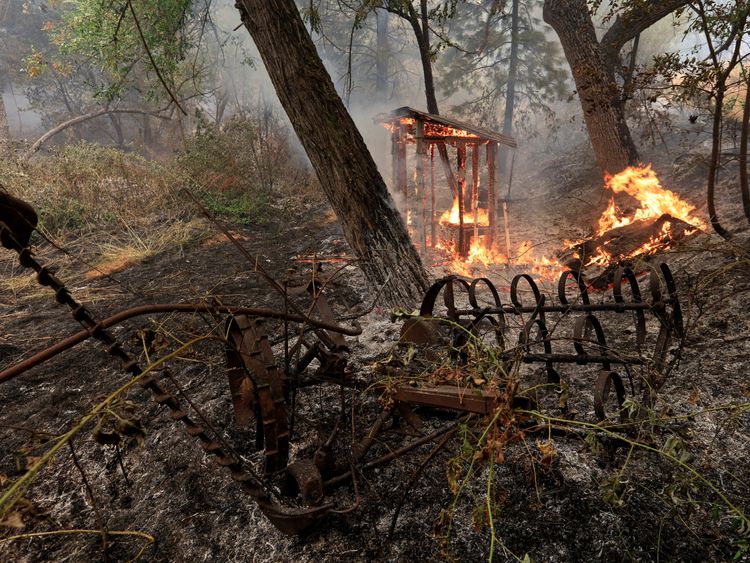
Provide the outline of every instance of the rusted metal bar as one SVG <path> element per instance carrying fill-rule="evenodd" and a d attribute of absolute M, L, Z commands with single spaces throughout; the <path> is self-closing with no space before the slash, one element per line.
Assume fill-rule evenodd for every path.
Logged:
<path fill-rule="evenodd" d="M 389 462 L 422 445 L 441 437 L 446 433 L 451 431 L 458 426 L 468 420 L 468 415 L 453 423 L 445 426 L 432 433 L 415 440 L 406 445 L 361 466 L 360 470 L 368 470 Z M 324 487 L 330 487 L 351 478 L 353 472 L 347 471 L 324 482 Z"/>
<path fill-rule="evenodd" d="M 402 386 L 397 387 L 395 391 L 389 395 L 393 400 L 405 402 L 411 405 L 446 409 L 463 412 L 485 415 L 495 411 L 500 403 L 502 397 L 496 393 L 487 393 L 471 389 L 462 389 L 454 385 L 440 385 L 442 386 L 426 387 L 422 388 L 418 387 Z"/>
<path fill-rule="evenodd" d="M 352 463 L 355 464 L 367 453 L 375 441 L 382 428 L 390 417 L 392 412 L 392 407 L 384 409 L 380 414 L 362 441 L 356 446 L 352 455 Z"/>
<path fill-rule="evenodd" d="M 220 314 L 243 315 L 262 318 L 269 318 L 307 324 L 314 327 L 340 334 L 355 336 L 361 334 L 361 330 L 347 328 L 328 322 L 294 314 L 284 313 L 270 309 L 260 308 L 224 306 L 201 304 L 154 304 L 138 306 L 124 310 L 100 321 L 102 328 L 108 328 L 132 318 L 148 314 L 169 313 L 196 313 L 207 312 Z M 88 330 L 82 330 L 25 360 L 0 372 L 0 383 L 3 383 L 92 337 L 92 333 Z"/>
<path fill-rule="evenodd" d="M 643 358 L 635 356 L 616 356 L 602 355 L 580 354 L 563 354 L 559 353 L 547 354 L 525 353 L 521 360 L 526 363 L 552 361 L 556 363 L 574 363 L 579 364 L 600 363 L 604 364 L 608 363 L 630 365 L 645 365 L 651 362 Z"/>
<path fill-rule="evenodd" d="M 456 309 L 456 314 L 460 316 L 468 316 L 482 314 L 490 314 L 507 313 L 511 314 L 524 313 L 532 313 L 536 311 L 545 312 L 558 312 L 562 313 L 571 312 L 591 312 L 604 311 L 619 312 L 645 310 L 649 310 L 653 309 L 654 305 L 649 303 L 604 303 L 600 304 L 580 304 L 558 305 L 546 305 L 539 307 L 525 306 L 527 307 L 516 307 L 512 305 L 506 305 L 499 307 L 480 307 L 469 309 Z M 667 304 L 671 302 L 667 300 L 663 302 Z"/>

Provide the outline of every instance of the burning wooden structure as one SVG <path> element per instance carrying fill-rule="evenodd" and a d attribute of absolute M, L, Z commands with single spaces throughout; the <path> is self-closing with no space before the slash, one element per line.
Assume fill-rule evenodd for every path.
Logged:
<path fill-rule="evenodd" d="M 498 149 L 500 145 L 512 148 L 517 146 L 514 138 L 494 131 L 442 116 L 419 111 L 409 107 L 401 107 L 390 113 L 377 116 L 376 120 L 390 130 L 393 164 L 392 187 L 400 199 L 400 209 L 412 233 L 424 252 L 430 247 L 440 246 L 451 249 L 460 257 L 468 256 L 473 238 L 484 237 L 486 246 L 491 246 L 497 229 L 497 177 Z M 436 196 L 435 165 L 436 148 L 453 201 L 452 207 L 438 216 Z M 410 144 L 415 146 L 413 182 L 409 182 L 409 160 L 406 149 Z M 454 148 L 456 165 L 455 175 L 450 164 L 449 146 Z M 467 161 L 471 159 L 471 183 L 467 186 Z M 487 189 L 481 187 L 482 167 L 484 169 Z"/>

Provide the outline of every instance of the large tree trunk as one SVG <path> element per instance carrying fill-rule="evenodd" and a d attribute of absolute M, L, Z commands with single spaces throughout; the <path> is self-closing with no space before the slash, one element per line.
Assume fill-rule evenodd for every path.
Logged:
<path fill-rule="evenodd" d="M 543 13 L 544 19 L 556 32 L 561 42 L 567 60 L 570 65 L 583 111 L 588 132 L 599 167 L 606 173 L 615 174 L 627 167 L 638 163 L 639 157 L 625 120 L 623 103 L 620 89 L 617 85 L 612 62 L 605 60 L 605 55 L 597 38 L 586 0 L 545 0 Z"/>
<path fill-rule="evenodd" d="M 427 285 L 427 278 L 418 255 L 411 242 L 404 223 L 391 200 L 384 182 L 360 134 L 348 113 L 318 55 L 293 0 L 238 0 L 237 4 L 244 24 L 253 38 L 280 100 L 314 168 L 329 201 L 341 222 L 347 241 L 361 260 L 361 266 L 370 283 L 377 286 L 385 285 L 382 295 L 388 305 L 413 305 Z"/>
<path fill-rule="evenodd" d="M 600 41 L 597 39 L 587 0 L 544 0 L 543 18 L 557 33 L 571 69 L 581 103 L 588 132 L 598 164 L 604 173 L 616 174 L 629 165 L 638 164 L 639 157 L 626 122 L 624 112 L 624 97 L 615 79 L 615 68 L 619 60 L 619 54 L 623 46 L 653 24 L 678 9 L 688 4 L 688 0 L 642 0 L 635 2 L 617 16 Z"/>
<path fill-rule="evenodd" d="M 506 100 L 503 127 L 503 133 L 512 137 L 513 129 L 513 122 L 515 99 L 515 89 L 517 78 L 518 61 L 519 23 L 519 0 L 513 0 L 511 16 L 511 47 L 506 95 Z"/>
<path fill-rule="evenodd" d="M 385 101 L 388 97 L 388 60 L 390 55 L 389 34 L 389 13 L 384 9 L 376 9 L 377 33 L 376 56 L 376 90 L 379 101 Z"/>

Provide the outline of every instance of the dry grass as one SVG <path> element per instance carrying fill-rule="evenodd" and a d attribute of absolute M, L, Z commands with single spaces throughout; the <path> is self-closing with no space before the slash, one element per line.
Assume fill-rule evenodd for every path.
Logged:
<path fill-rule="evenodd" d="M 98 243 L 98 256 L 94 263 L 95 268 L 86 273 L 87 279 L 97 279 L 105 275 L 109 275 L 119 272 L 164 252 L 171 251 L 181 252 L 183 246 L 203 238 L 210 232 L 210 226 L 206 220 L 199 218 L 193 218 L 186 221 L 175 222 L 153 232 L 140 234 L 125 222 L 123 232 L 115 240 Z"/>

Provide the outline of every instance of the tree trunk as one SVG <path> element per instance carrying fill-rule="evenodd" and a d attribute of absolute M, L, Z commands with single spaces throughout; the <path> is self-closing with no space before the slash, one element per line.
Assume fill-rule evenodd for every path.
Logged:
<path fill-rule="evenodd" d="M 433 71 L 432 67 L 429 24 L 429 16 L 427 0 L 420 0 L 420 13 L 418 14 L 409 1 L 408 6 L 408 14 L 404 15 L 400 12 L 407 20 L 412 27 L 418 47 L 423 73 L 427 111 L 432 114 L 439 115 L 439 109 L 435 92 Z M 454 197 L 458 197 L 457 181 L 453 173 L 445 144 L 438 144 L 438 151 L 444 174 Z"/>
<path fill-rule="evenodd" d="M 545 0 L 543 14 L 545 21 L 556 31 L 571 69 L 581 103 L 588 132 L 599 167 L 605 173 L 616 174 L 628 166 L 638 164 L 639 157 L 625 120 L 622 96 L 616 81 L 612 61 L 608 61 L 597 38 L 586 0 Z"/>
<path fill-rule="evenodd" d="M 511 18 L 511 48 L 509 66 L 503 127 L 503 133 L 512 137 L 513 129 L 513 121 L 515 98 L 515 89 L 517 77 L 518 61 L 519 19 L 519 0 L 513 0 Z"/>
<path fill-rule="evenodd" d="M 388 59 L 390 55 L 389 37 L 388 33 L 389 21 L 389 13 L 384 9 L 380 9 L 376 10 L 377 28 L 376 65 L 376 90 L 379 101 L 385 101 L 388 97 Z"/>
<path fill-rule="evenodd" d="M 513 121 L 515 101 L 515 88 L 517 79 L 518 59 L 519 23 L 519 4 L 520 0 L 513 0 L 511 16 L 511 47 L 506 94 L 503 128 L 503 133 L 509 136 L 513 135 Z M 508 165 L 507 161 L 509 153 L 508 147 L 501 146 L 499 165 L 500 177 L 504 179 Z"/>
<path fill-rule="evenodd" d="M 741 129 L 739 173 L 740 175 L 740 185 L 744 212 L 747 219 L 750 220 L 750 188 L 748 184 L 748 173 L 747 169 L 748 149 L 748 139 L 750 136 L 750 78 L 745 83 L 746 92 Z"/>
<path fill-rule="evenodd" d="M 329 201 L 338 217 L 349 245 L 361 260 L 361 266 L 369 282 L 376 286 L 384 286 L 383 297 L 388 305 L 413 305 L 427 287 L 427 278 L 419 257 L 410 240 L 406 228 L 389 195 L 385 184 L 359 132 L 347 111 L 319 57 L 293 0 L 238 0 L 237 4 L 244 24 L 253 38 L 282 105 L 314 168 Z"/>
<path fill-rule="evenodd" d="M 720 167 L 721 149 L 722 112 L 726 88 L 726 75 L 721 75 L 716 86 L 715 95 L 715 105 L 713 117 L 712 140 L 712 149 L 709 164 L 709 169 L 707 185 L 707 204 L 710 221 L 713 228 L 719 235 L 726 239 L 731 238 L 731 233 L 722 226 L 718 218 L 715 202 L 715 188 L 718 171 Z"/>

